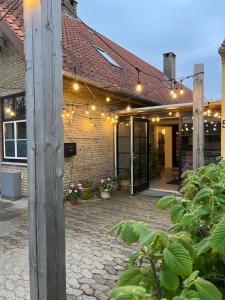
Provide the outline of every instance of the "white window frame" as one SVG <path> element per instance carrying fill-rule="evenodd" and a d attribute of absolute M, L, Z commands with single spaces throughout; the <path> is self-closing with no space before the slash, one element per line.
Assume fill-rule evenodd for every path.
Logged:
<path fill-rule="evenodd" d="M 17 154 L 17 141 L 27 141 L 27 139 L 18 139 L 17 136 L 17 123 L 26 123 L 26 120 L 17 120 L 13 121 L 3 121 L 3 143 L 4 155 L 4 159 L 13 160 L 27 160 L 27 157 L 18 157 Z M 6 156 L 6 151 L 5 142 L 8 141 L 12 140 L 12 141 L 14 140 L 15 154 L 15 156 Z M 13 124 L 14 128 L 14 139 L 9 139 L 7 140 L 5 138 L 6 128 L 6 124 Z"/>

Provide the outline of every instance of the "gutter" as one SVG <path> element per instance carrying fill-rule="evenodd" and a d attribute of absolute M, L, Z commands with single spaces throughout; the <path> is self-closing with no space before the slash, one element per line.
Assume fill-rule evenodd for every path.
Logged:
<path fill-rule="evenodd" d="M 129 110 L 121 110 L 115 112 L 119 115 L 129 115 L 138 114 L 142 113 L 159 111 L 168 110 L 168 111 L 173 110 L 185 109 L 189 109 L 193 107 L 193 102 L 188 102 L 190 103 L 172 104 L 170 104 L 157 106 L 153 106 L 137 108 L 134 108 L 128 111 Z M 210 102 L 206 102 L 204 103 L 204 107 L 216 106 L 220 106 L 221 105 L 221 101 L 214 101 Z"/>

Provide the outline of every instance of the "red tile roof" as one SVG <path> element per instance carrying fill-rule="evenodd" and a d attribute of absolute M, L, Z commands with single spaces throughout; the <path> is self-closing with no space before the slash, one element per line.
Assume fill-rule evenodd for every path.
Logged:
<path fill-rule="evenodd" d="M 192 91 L 186 87 L 186 93 L 175 100 L 171 98 L 169 91 L 158 79 L 145 75 L 141 72 L 140 77 L 141 82 L 145 83 L 144 90 L 141 94 L 136 94 L 135 90 L 135 86 L 137 82 L 137 71 L 127 62 L 110 49 L 111 48 L 115 50 L 123 57 L 141 70 L 163 80 L 163 73 L 105 37 L 99 34 L 104 41 L 110 45 L 110 48 L 103 42 L 84 25 L 78 20 L 62 13 L 62 33 L 63 55 L 63 70 L 74 74 L 74 66 L 76 66 L 78 75 L 89 80 L 91 80 L 121 93 L 127 94 L 133 97 L 137 96 L 149 101 L 159 104 L 179 103 L 192 101 Z M 23 19 L 22 0 L 19 0 L 19 4 L 7 15 L 2 23 L 0 21 L 0 29 L 7 25 L 22 43 L 24 39 Z M 101 49 L 114 59 L 113 60 L 122 67 L 117 67 L 108 62 L 95 48 L 94 45 Z M 11 5 L 12 0 L 0 0 L 0 18 L 4 14 Z"/>

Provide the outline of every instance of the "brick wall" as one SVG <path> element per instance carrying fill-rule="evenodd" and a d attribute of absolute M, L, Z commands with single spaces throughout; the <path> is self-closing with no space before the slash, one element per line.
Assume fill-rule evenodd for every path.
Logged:
<path fill-rule="evenodd" d="M 2 33 L 0 31 L 0 41 L 1 45 L 0 56 L 0 97 L 21 92 L 25 91 L 24 90 L 25 67 L 23 58 L 20 56 L 15 48 L 8 38 Z M 2 149 L 2 116 L 0 112 L 0 163 L 1 163 L 0 167 L 0 171 L 17 171 L 21 172 L 22 188 L 22 193 L 26 196 L 28 187 L 27 168 L 23 166 L 13 165 L 6 165 L 2 164 L 2 156 L 3 158 Z"/>
<path fill-rule="evenodd" d="M 83 179 L 92 179 L 96 184 L 102 176 L 114 173 L 114 146 L 113 127 L 107 119 L 101 117 L 102 105 L 106 103 L 105 99 L 107 95 L 103 90 L 92 87 L 90 87 L 98 100 L 94 100 L 90 92 L 85 85 L 81 84 L 79 92 L 73 91 L 73 81 L 64 78 L 64 104 L 76 104 L 74 116 L 69 118 L 64 118 L 64 128 L 65 132 L 64 136 L 65 142 L 77 142 L 77 155 L 71 158 L 65 158 L 65 188 L 66 190 L 71 182 Z M 24 64 L 23 59 L 19 56 L 11 43 L 7 40 L 7 45 L 0 53 L 0 77 L 1 83 L 0 85 L 8 88 L 0 91 L 1 96 L 18 92 L 24 89 Z M 28 181 L 27 172 L 27 168 L 23 166 L 2 164 L 2 125 L 0 125 L 0 158 L 1 160 L 0 171 L 20 171 L 22 176 L 22 193 L 27 196 Z M 96 111 L 91 113 L 93 125 L 91 127 L 89 118 L 84 118 L 87 105 L 96 105 Z M 119 95 L 115 95 L 118 99 L 114 101 L 118 104 L 112 104 L 112 107 L 125 107 L 126 104 L 121 104 L 118 100 Z M 19 90 L 11 89 L 13 87 Z"/>
<path fill-rule="evenodd" d="M 72 82 L 65 79 L 64 82 L 64 104 L 74 104 L 78 105 L 74 110 L 74 116 L 69 118 L 64 117 L 64 126 L 65 142 L 77 142 L 77 155 L 71 158 L 65 158 L 65 187 L 67 188 L 71 181 L 77 181 L 84 178 L 87 179 L 92 179 L 96 183 L 100 180 L 101 176 L 114 173 L 114 144 L 113 125 L 105 118 L 101 118 L 102 107 L 101 103 L 105 103 L 106 93 L 92 88 L 92 90 L 97 97 L 98 101 L 94 100 L 86 87 L 82 85 L 79 92 L 74 92 L 72 88 Z M 96 112 L 90 112 L 89 116 L 93 118 L 91 121 L 87 118 L 85 113 L 87 108 L 87 104 L 92 105 L 96 105 Z"/>

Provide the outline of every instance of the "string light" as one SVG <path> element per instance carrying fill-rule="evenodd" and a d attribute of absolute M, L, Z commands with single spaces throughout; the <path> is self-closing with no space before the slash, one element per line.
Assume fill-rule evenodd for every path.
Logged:
<path fill-rule="evenodd" d="M 106 102 L 108 102 L 108 104 L 111 100 L 111 98 L 110 97 L 106 97 Z"/>
<path fill-rule="evenodd" d="M 156 121 L 159 122 L 160 120 L 159 116 L 158 118 L 157 116 Z"/>
<path fill-rule="evenodd" d="M 131 106 L 129 104 L 126 109 L 128 111 L 132 110 L 131 109 Z"/>
<path fill-rule="evenodd" d="M 79 82 L 75 82 L 73 85 L 73 89 L 76 91 L 79 91 L 80 87 L 78 83 Z"/>
<path fill-rule="evenodd" d="M 172 116 L 172 112 L 169 112 L 168 115 L 171 116 Z"/>
<path fill-rule="evenodd" d="M 103 113 L 102 111 L 101 116 L 104 117 L 105 115 L 104 111 Z"/>
<path fill-rule="evenodd" d="M 91 106 L 92 111 L 95 111 L 96 110 L 96 106 L 94 105 Z"/>
<path fill-rule="evenodd" d="M 6 113 L 9 114 L 11 113 L 11 109 L 9 108 L 10 107 L 6 108 Z"/>
<path fill-rule="evenodd" d="M 140 71 L 137 67 L 136 70 L 138 74 L 138 82 L 135 89 L 136 89 L 136 92 L 141 93 L 143 89 L 143 88 L 140 81 Z"/>
<path fill-rule="evenodd" d="M 157 120 L 154 118 L 152 118 L 152 122 L 155 122 Z"/>

